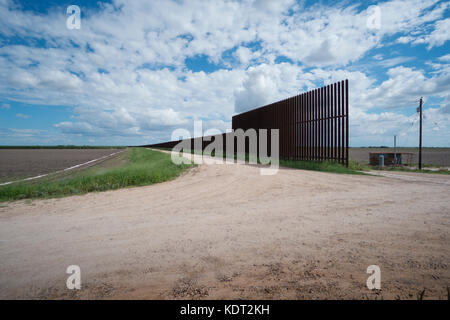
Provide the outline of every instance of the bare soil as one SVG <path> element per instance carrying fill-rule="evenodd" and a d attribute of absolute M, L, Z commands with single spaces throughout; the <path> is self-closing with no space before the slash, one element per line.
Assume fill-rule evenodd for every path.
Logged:
<path fill-rule="evenodd" d="M 428 165 L 437 166 L 450 167 L 450 148 L 423 148 L 422 153 L 422 159 L 423 163 Z M 394 152 L 394 148 L 349 148 L 349 156 L 351 160 L 362 163 L 367 164 L 369 163 L 369 152 Z M 397 152 L 412 152 L 413 154 L 411 160 L 412 164 L 418 164 L 418 148 L 397 148 Z"/>
<path fill-rule="evenodd" d="M 275 176 L 261 176 L 257 166 L 235 165 L 200 165 L 176 180 L 146 187 L 125 189 L 65 198 L 7 203 L 0 206 L 0 298 L 75 299 L 306 299 L 416 299 L 424 289 L 424 299 L 447 299 L 447 288 L 450 284 L 450 177 L 446 175 L 399 173 L 383 176 L 346 175 L 288 169 L 281 169 Z M 78 292 L 66 289 L 66 267 L 74 264 L 81 267 L 82 288 Z M 370 291 L 366 286 L 366 267 L 374 264 L 381 268 L 381 290 Z"/>
<path fill-rule="evenodd" d="M 60 170 L 110 154 L 119 150 L 113 149 L 0 149 L 0 182 L 8 181 L 36 176 L 49 173 Z"/>

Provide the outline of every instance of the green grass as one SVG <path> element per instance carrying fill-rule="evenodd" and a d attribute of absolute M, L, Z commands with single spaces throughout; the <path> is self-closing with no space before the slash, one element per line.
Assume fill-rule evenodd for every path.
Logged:
<path fill-rule="evenodd" d="M 95 191 L 103 191 L 122 188 L 132 186 L 142 186 L 165 181 L 175 178 L 184 171 L 192 166 L 187 164 L 175 165 L 171 160 L 170 154 L 163 153 L 141 148 L 133 148 L 128 150 L 128 161 L 120 166 L 111 168 L 99 168 L 93 167 L 58 180 L 45 180 L 34 182 L 22 182 L 4 186 L 0 186 L 0 202 L 24 199 L 58 197 L 78 194 L 82 194 Z"/>
<path fill-rule="evenodd" d="M 305 170 L 310 170 L 326 172 L 344 174 L 353 174 L 364 175 L 365 173 L 361 171 L 366 171 L 368 168 L 353 161 L 349 161 L 349 167 L 347 168 L 346 166 L 336 162 L 328 161 L 319 162 L 313 161 L 287 160 L 280 160 L 280 167 L 286 167 Z"/>
<path fill-rule="evenodd" d="M 354 174 L 365 175 L 364 171 L 370 170 L 370 168 L 357 162 L 353 161 L 349 161 L 349 166 L 348 168 L 344 165 L 340 163 L 332 161 L 325 161 L 321 162 L 317 161 L 291 160 L 284 160 L 280 159 L 279 164 L 280 167 L 286 167 L 305 170 L 310 170 L 344 174 Z M 249 160 L 249 153 L 244 154 L 234 154 L 234 159 L 245 160 L 247 163 Z M 202 154 L 201 150 L 188 150 L 185 152 L 189 153 Z M 171 148 L 158 148 L 158 149 L 171 151 Z M 211 156 L 215 156 L 214 151 Z M 223 154 L 223 159 L 227 155 Z M 258 163 L 260 163 L 260 159 L 258 157 Z M 217 155 L 220 156 L 221 152 Z"/>
<path fill-rule="evenodd" d="M 379 171 L 391 171 L 412 172 L 420 173 L 441 174 L 450 174 L 450 170 L 444 169 L 435 170 L 431 170 L 421 169 L 423 170 L 415 169 L 411 169 L 407 167 L 399 166 L 394 167 L 392 166 L 386 166 L 381 170 L 377 167 L 373 166 L 371 169 Z M 436 166 L 427 165 L 423 165 L 423 168 L 440 168 Z"/>

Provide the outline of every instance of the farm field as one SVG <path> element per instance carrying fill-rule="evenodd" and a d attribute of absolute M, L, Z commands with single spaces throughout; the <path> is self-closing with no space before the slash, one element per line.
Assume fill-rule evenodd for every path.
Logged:
<path fill-rule="evenodd" d="M 450 148 L 423 148 L 422 153 L 422 160 L 425 165 L 440 166 L 446 167 L 450 167 Z M 392 152 L 395 150 L 392 148 L 349 148 L 349 154 L 350 160 L 365 164 L 368 164 L 369 160 L 369 152 Z M 417 165 L 418 161 L 418 148 L 397 148 L 397 152 L 410 152 L 415 154 L 412 157 L 412 163 Z"/>
<path fill-rule="evenodd" d="M 275 176 L 261 176 L 257 166 L 235 164 L 231 165 L 198 165 L 178 179 L 149 186 L 54 199 L 8 202 L 0 204 L 0 298 L 72 299 L 113 299 L 117 298 L 158 299 L 416 299 L 422 292 L 424 299 L 447 299 L 447 288 L 450 282 L 450 239 L 449 200 L 450 176 L 446 175 L 388 172 L 385 176 L 349 175 L 281 168 Z M 66 289 L 66 267 L 75 264 L 81 267 L 82 289 L 74 292 Z M 381 268 L 381 290 L 369 291 L 366 286 L 367 267 L 374 264 Z"/>
<path fill-rule="evenodd" d="M 30 149 L 6 149 L 0 148 L 0 182 L 4 182 L 13 180 L 26 178 L 49 173 L 64 169 L 76 165 L 111 154 L 121 150 L 117 149 Z"/>
<path fill-rule="evenodd" d="M 114 152 L 112 155 L 94 162 L 90 164 L 77 167 L 73 170 L 59 172 L 28 181 L 20 181 L 4 185 L 0 185 L 0 201 L 10 201 L 24 199 L 42 198 L 66 196 L 91 192 L 123 188 L 131 186 L 140 186 L 165 181 L 176 177 L 191 166 L 186 164 L 176 165 L 172 162 L 169 154 L 163 153 L 142 148 L 129 148 L 118 152 Z"/>

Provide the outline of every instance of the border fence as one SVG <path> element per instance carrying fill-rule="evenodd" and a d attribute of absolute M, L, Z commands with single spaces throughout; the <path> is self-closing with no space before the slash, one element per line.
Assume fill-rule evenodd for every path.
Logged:
<path fill-rule="evenodd" d="M 348 80 L 344 80 L 319 88 L 261 107 L 233 116 L 232 121 L 232 127 L 233 131 L 240 129 L 244 130 L 255 129 L 257 133 L 258 147 L 260 138 L 258 129 L 267 129 L 267 144 L 268 154 L 271 154 L 270 135 L 270 130 L 279 128 L 279 157 L 284 159 L 317 161 L 332 160 L 348 165 L 349 157 L 348 151 L 349 145 L 349 117 Z M 193 151 L 198 145 L 203 149 L 214 139 L 203 140 L 204 137 L 190 139 Z M 172 148 L 182 140 L 149 145 L 145 147 Z M 248 152 L 248 138 L 244 149 Z M 223 141 L 226 141 L 225 136 L 230 133 L 222 134 Z M 226 147 L 224 143 L 224 153 Z"/>
<path fill-rule="evenodd" d="M 314 160 L 335 160 L 348 165 L 349 128 L 348 109 L 348 80 L 335 83 L 274 103 L 236 115 L 232 119 L 232 126 L 233 130 L 240 128 L 246 130 L 251 128 L 260 129 L 279 129 L 280 139 L 280 158 L 285 159 Z"/>

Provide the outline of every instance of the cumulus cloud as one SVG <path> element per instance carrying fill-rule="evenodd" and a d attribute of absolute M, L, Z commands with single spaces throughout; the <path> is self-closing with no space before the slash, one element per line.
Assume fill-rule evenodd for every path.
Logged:
<path fill-rule="evenodd" d="M 245 66 L 246 66 L 256 59 L 257 59 L 261 56 L 261 52 L 257 50 L 253 51 L 249 48 L 247 47 L 241 46 L 234 52 L 234 56 L 238 59 L 239 62 Z"/>
<path fill-rule="evenodd" d="M 316 78 L 314 74 L 307 72 L 299 66 L 289 63 L 271 64 L 262 64 L 248 68 L 241 86 L 238 87 L 234 92 L 235 101 L 234 105 L 236 113 L 242 112 L 294 95 L 298 94 L 308 89 L 316 86 L 313 80 L 318 80 L 317 83 L 321 80 Z"/>
<path fill-rule="evenodd" d="M 258 69 L 256 70 L 249 70 L 248 74 L 248 78 L 243 82 L 243 88 L 236 91 L 235 94 L 235 111 L 239 113 L 267 104 L 276 94 L 277 87 L 273 80 L 273 75 L 269 74 L 263 70 Z"/>
<path fill-rule="evenodd" d="M 368 90 L 368 94 L 369 106 L 382 106 L 385 108 L 396 108 L 409 106 L 413 106 L 421 95 L 434 95 L 442 97 L 450 92 L 450 74 L 444 73 L 429 77 L 425 76 L 423 71 L 400 66 L 387 70 L 389 79 L 383 82 L 377 87 Z"/>
<path fill-rule="evenodd" d="M 398 66 L 413 58 L 404 56 L 383 59 L 379 62 L 382 67 L 389 69 L 383 82 L 363 69 L 356 71 L 352 66 L 372 50 L 383 46 L 385 37 L 401 35 L 396 42 L 405 43 L 421 42 L 432 47 L 445 45 L 448 19 L 442 19 L 449 3 L 432 0 L 394 0 L 380 3 L 381 22 L 380 29 L 369 29 L 366 23 L 371 11 L 360 6 L 337 3 L 331 6 L 319 3 L 310 6 L 294 1 L 173 1 L 132 1 L 118 0 L 101 4 L 98 10 L 85 12 L 81 30 L 65 29 L 65 10 L 53 9 L 43 15 L 21 10 L 12 0 L 0 0 L 0 34 L 6 38 L 32 39 L 26 44 L 10 44 L 6 40 L 0 48 L 0 94 L 6 100 L 34 104 L 72 106 L 74 111 L 73 119 L 55 124 L 56 129 L 66 135 L 119 136 L 139 137 L 153 141 L 170 139 L 170 130 L 178 126 L 188 126 L 194 119 L 201 119 L 224 128 L 229 128 L 231 116 L 235 113 L 278 100 L 333 81 L 350 78 L 352 121 L 384 121 L 382 117 L 372 118 L 366 113 L 370 108 L 379 107 L 392 110 L 410 105 L 422 94 L 435 95 L 441 98 L 448 94 L 448 68 L 445 56 L 432 66 L 435 72 L 432 76 L 418 69 Z M 201 55 L 219 67 L 213 72 L 193 72 L 186 67 L 186 60 Z M 427 23 L 433 26 L 428 36 L 422 30 Z M 279 56 L 285 57 L 290 62 L 274 63 Z M 229 54 L 236 60 L 229 64 Z"/>
<path fill-rule="evenodd" d="M 413 43 L 418 44 L 424 43 L 428 45 L 428 50 L 435 46 L 439 46 L 443 45 L 446 41 L 450 40 L 450 18 L 446 19 L 442 20 L 436 22 L 433 31 L 428 35 L 420 37 L 414 40 Z"/>

